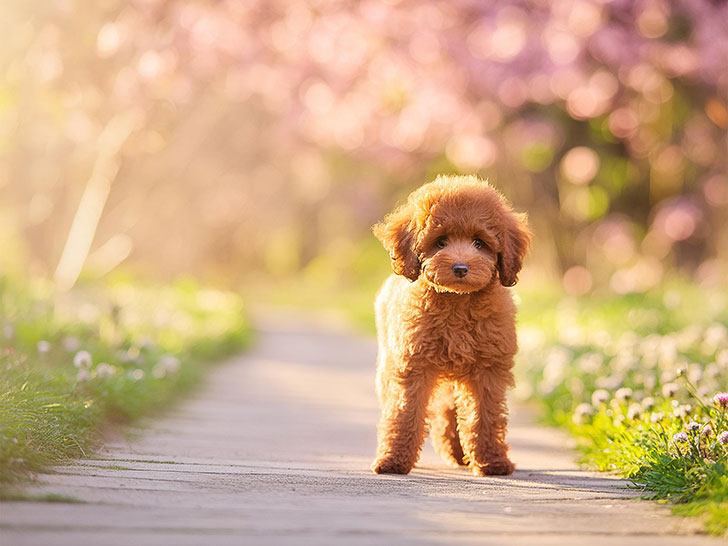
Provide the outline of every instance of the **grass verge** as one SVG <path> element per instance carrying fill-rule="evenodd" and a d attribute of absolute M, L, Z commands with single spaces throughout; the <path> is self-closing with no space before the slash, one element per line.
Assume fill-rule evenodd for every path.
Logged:
<path fill-rule="evenodd" d="M 49 286 L 41 283 L 22 283 L 0 277 L 0 461 L 0 491 L 53 464 L 84 455 L 93 448 L 100 426 L 112 422 L 126 422 L 161 409 L 174 398 L 197 384 L 209 363 L 242 349 L 250 340 L 250 331 L 241 299 L 234 294 L 201 288 L 189 281 L 167 286 L 143 286 L 121 279 L 106 284 L 85 286 L 63 295 L 54 294 Z"/>
<path fill-rule="evenodd" d="M 649 498 L 669 500 L 678 514 L 701 517 L 710 533 L 726 536 L 728 528 L 728 380 L 728 294 L 703 291 L 688 283 L 673 283 L 649 294 L 581 300 L 559 298 L 544 312 L 533 308 L 525 296 L 522 306 L 520 370 L 522 395 L 542 401 L 547 422 L 569 429 L 583 455 L 583 462 L 596 469 L 620 472 Z"/>

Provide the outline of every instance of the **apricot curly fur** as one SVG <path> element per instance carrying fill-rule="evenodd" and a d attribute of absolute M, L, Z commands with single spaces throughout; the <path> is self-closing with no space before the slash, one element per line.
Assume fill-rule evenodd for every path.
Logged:
<path fill-rule="evenodd" d="M 531 239 L 525 214 L 515 213 L 501 195 L 486 182 L 471 176 L 441 176 L 410 194 L 408 201 L 372 228 L 391 257 L 394 273 L 384 283 L 375 302 L 379 350 L 376 385 L 381 407 L 377 454 L 371 468 L 377 473 L 407 474 L 418 460 L 428 429 L 437 452 L 451 465 L 467 464 L 475 475 L 506 475 L 514 471 L 505 439 L 507 422 L 506 390 L 513 385 L 512 365 L 517 349 L 514 305 L 508 287 L 515 284 Z M 462 265 L 468 272 L 462 276 Z"/>

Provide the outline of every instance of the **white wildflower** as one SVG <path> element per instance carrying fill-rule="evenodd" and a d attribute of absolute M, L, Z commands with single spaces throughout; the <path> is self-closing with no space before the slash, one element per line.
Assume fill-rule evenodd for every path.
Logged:
<path fill-rule="evenodd" d="M 676 361 L 678 353 L 676 341 L 672 336 L 666 335 L 661 338 L 658 349 L 659 358 L 658 356 L 660 365 L 664 366 L 668 366 L 672 364 Z"/>
<path fill-rule="evenodd" d="M 40 340 L 37 344 L 37 351 L 42 354 L 48 353 L 50 351 L 51 347 L 50 343 L 48 341 L 44 340 Z"/>
<path fill-rule="evenodd" d="M 721 372 L 720 368 L 717 363 L 713 362 L 708 364 L 705 369 L 705 376 L 711 379 L 715 379 L 719 376 Z"/>
<path fill-rule="evenodd" d="M 703 374 L 703 370 L 700 364 L 693 363 L 688 366 L 687 376 L 690 382 L 694 384 L 698 383 L 702 380 Z"/>
<path fill-rule="evenodd" d="M 145 372 L 141 369 L 137 368 L 131 372 L 131 377 L 134 381 L 138 381 L 144 378 L 145 374 Z"/>
<path fill-rule="evenodd" d="M 728 348 L 717 351 L 715 360 L 718 367 L 724 369 L 728 368 Z"/>
<path fill-rule="evenodd" d="M 97 365 L 96 370 L 97 377 L 103 378 L 107 378 L 113 376 L 116 372 L 116 367 L 104 362 L 102 362 Z"/>
<path fill-rule="evenodd" d="M 607 403 L 610 397 L 610 395 L 608 391 L 604 389 L 596 389 L 592 394 L 591 399 L 593 407 L 598 407 L 602 404 Z"/>
<path fill-rule="evenodd" d="M 662 388 L 662 393 L 665 398 L 670 398 L 674 397 L 677 393 L 679 388 L 676 383 L 671 382 L 663 385 Z"/>
<path fill-rule="evenodd" d="M 588 417 L 594 414 L 594 408 L 589 403 L 583 403 L 578 405 L 575 409 L 573 414 L 572 419 L 575 424 L 581 424 L 585 423 Z"/>
<path fill-rule="evenodd" d="M 627 411 L 627 415 L 628 419 L 633 420 L 639 419 L 642 413 L 642 406 L 637 403 L 632 403 L 629 407 Z"/>
<path fill-rule="evenodd" d="M 724 346 L 728 343 L 728 329 L 723 325 L 719 323 L 712 323 L 706 330 L 704 336 L 704 342 L 714 350 L 719 347 Z"/>
<path fill-rule="evenodd" d="M 675 417 L 682 418 L 689 416 L 692 410 L 692 406 L 688 405 L 680 405 L 674 409 L 673 413 Z"/>
<path fill-rule="evenodd" d="M 91 354 L 87 351 L 84 350 L 80 351 L 74 356 L 73 363 L 76 368 L 85 369 L 89 369 L 92 364 L 92 359 Z"/>
<path fill-rule="evenodd" d="M 77 352 L 80 346 L 80 341 L 77 337 L 73 336 L 65 336 L 62 340 L 62 345 L 65 351 L 70 352 Z"/>
<path fill-rule="evenodd" d="M 595 383 L 597 387 L 608 390 L 613 391 L 620 387 L 623 383 L 625 378 L 623 374 L 615 373 L 608 376 L 597 377 Z"/>
<path fill-rule="evenodd" d="M 575 363 L 583 372 L 591 374 L 596 374 L 600 371 L 604 361 L 603 355 L 593 352 L 586 353 L 578 358 Z"/>
<path fill-rule="evenodd" d="M 164 364 L 160 362 L 155 365 L 152 370 L 152 374 L 154 378 L 160 379 L 165 377 L 167 373 L 167 369 L 165 365 Z"/>
<path fill-rule="evenodd" d="M 631 388 L 625 387 L 617 390 L 615 394 L 615 398 L 620 401 L 625 402 L 633 397 L 633 392 Z"/>
<path fill-rule="evenodd" d="M 165 355 L 160 358 L 158 365 L 163 366 L 168 373 L 176 373 L 179 369 L 181 364 L 179 359 L 171 355 Z"/>

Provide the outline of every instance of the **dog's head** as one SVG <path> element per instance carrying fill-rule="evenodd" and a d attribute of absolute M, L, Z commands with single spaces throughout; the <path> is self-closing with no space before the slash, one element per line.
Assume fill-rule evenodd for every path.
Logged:
<path fill-rule="evenodd" d="M 373 227 L 373 232 L 390 254 L 393 270 L 413 281 L 422 276 L 427 283 L 444 292 L 469 293 L 483 289 L 493 281 L 497 275 L 503 286 L 514 286 L 529 245 L 531 234 L 527 226 L 526 215 L 515 213 L 502 196 L 486 182 L 472 176 L 439 176 L 435 181 L 424 185 L 410 195 L 406 204 L 398 208 Z"/>

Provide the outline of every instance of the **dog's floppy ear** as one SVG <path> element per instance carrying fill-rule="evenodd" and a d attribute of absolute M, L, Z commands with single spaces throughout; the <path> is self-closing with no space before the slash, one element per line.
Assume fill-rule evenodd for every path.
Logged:
<path fill-rule="evenodd" d="M 508 287 L 515 285 L 518 280 L 517 276 L 521 269 L 523 260 L 528 250 L 531 237 L 531 233 L 528 228 L 527 221 L 527 215 L 517 213 L 509 212 L 504 215 L 503 226 L 503 231 L 499 234 L 499 238 L 502 244 L 502 249 L 498 256 L 497 266 L 501 284 Z"/>
<path fill-rule="evenodd" d="M 381 241 L 391 258 L 393 271 L 413 281 L 418 278 L 420 270 L 420 263 L 414 247 L 415 241 L 415 231 L 411 208 L 406 205 L 395 210 L 372 228 L 374 235 Z"/>

